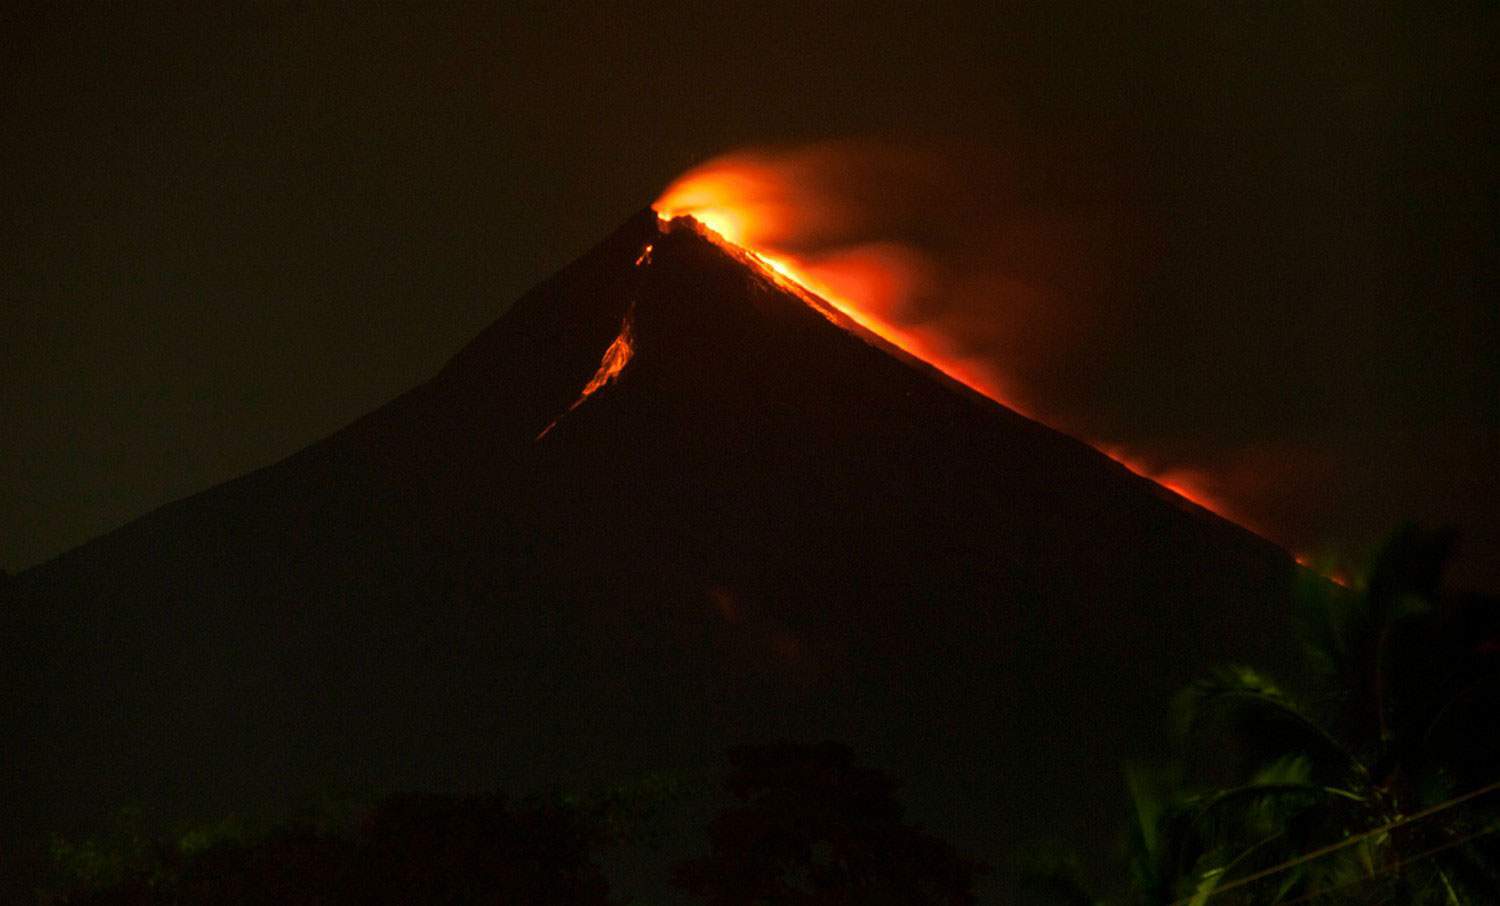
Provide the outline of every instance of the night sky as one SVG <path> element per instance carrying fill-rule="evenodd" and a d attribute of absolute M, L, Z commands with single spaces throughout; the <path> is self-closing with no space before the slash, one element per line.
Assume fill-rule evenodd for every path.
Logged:
<path fill-rule="evenodd" d="M 1359 549 L 1409 517 L 1466 530 L 1458 580 L 1500 589 L 1500 304 L 1500 114 L 1496 96 L 1500 11 L 1486 2 L 1408 9 L 1361 4 L 998 5 L 994 4 L 638 4 L 584 12 L 510 2 L 487 4 L 375 4 L 355 18 L 340 4 L 207 11 L 208 4 L 39 5 L 0 14 L 0 171 L 5 172 L 0 267 L 0 566 L 15 573 L 168 502 L 284 457 L 424 380 L 511 302 L 650 202 L 678 173 L 729 150 L 829 141 L 923 147 L 945 188 L 929 194 L 898 178 L 903 230 L 978 235 L 1001 226 L 1038 225 L 1023 271 L 1058 301 L 1020 374 L 1049 419 L 1173 469 L 1206 472 L 1271 536 L 1300 550 Z"/>

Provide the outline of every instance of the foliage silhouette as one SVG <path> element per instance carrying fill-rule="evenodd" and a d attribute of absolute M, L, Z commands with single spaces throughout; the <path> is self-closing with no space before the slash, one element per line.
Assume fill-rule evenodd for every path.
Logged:
<path fill-rule="evenodd" d="M 359 821 L 354 835 L 339 834 L 309 823 L 295 824 L 255 840 L 215 832 L 189 834 L 174 845 L 144 844 L 136 834 L 123 859 L 100 855 L 101 849 L 86 846 L 62 847 L 61 854 L 94 874 L 49 901 L 84 906 L 123 906 L 127 904 L 397 904 L 420 903 L 485 904 L 556 904 L 560 906 L 606 906 L 613 903 L 603 871 L 592 859 L 593 851 L 621 838 L 608 813 L 557 797 L 518 801 L 496 793 L 479 796 L 397 795 L 383 800 Z"/>
<path fill-rule="evenodd" d="M 732 748 L 726 789 L 744 804 L 723 809 L 709 828 L 710 854 L 679 866 L 674 883 L 711 906 L 749 906 L 767 903 L 790 906 L 965 904 L 974 902 L 973 881 L 981 866 L 958 855 L 951 846 L 902 821 L 903 811 L 893 796 L 897 781 L 878 771 L 856 765 L 849 747 L 827 741 L 820 744 L 785 743 Z"/>
<path fill-rule="evenodd" d="M 1189 686 L 1174 703 L 1175 726 L 1188 753 L 1227 753 L 1207 787 L 1173 772 L 1126 771 L 1133 817 L 1126 852 L 1130 889 L 1120 900 L 1137 903 L 1363 903 L 1460 904 L 1493 902 L 1500 885 L 1500 792 L 1489 789 L 1500 781 L 1500 599 L 1439 592 L 1442 567 L 1452 550 L 1454 535 L 1403 528 L 1376 554 L 1362 581 L 1347 589 L 1309 573 L 1299 596 L 1305 651 L 1318 679 L 1312 696 L 1297 698 L 1251 667 L 1225 667 Z M 1065 902 L 1086 902 L 1089 895 L 1065 873 L 1040 866 L 1028 875 L 1035 887 Z"/>
<path fill-rule="evenodd" d="M 1471 594 L 1442 595 L 1439 580 L 1456 538 L 1450 532 L 1426 533 L 1407 526 L 1378 552 L 1361 583 L 1351 590 L 1309 578 L 1301 598 L 1305 649 L 1319 679 L 1314 697 L 1300 703 L 1251 669 L 1226 670 L 1189 688 L 1177 703 L 1178 726 L 1188 740 L 1217 732 L 1228 736 L 1241 754 L 1236 787 L 1196 798 L 1190 818 L 1221 840 L 1227 835 L 1258 842 L 1260 853 L 1241 853 L 1234 873 L 1243 876 L 1272 859 L 1280 861 L 1376 828 L 1398 825 L 1284 874 L 1272 889 L 1284 896 L 1314 896 L 1321 890 L 1360 888 L 1359 894 L 1384 902 L 1480 902 L 1500 889 L 1500 840 L 1486 835 L 1500 828 L 1494 796 L 1423 821 L 1402 823 L 1404 819 L 1500 780 L 1500 600 Z"/>

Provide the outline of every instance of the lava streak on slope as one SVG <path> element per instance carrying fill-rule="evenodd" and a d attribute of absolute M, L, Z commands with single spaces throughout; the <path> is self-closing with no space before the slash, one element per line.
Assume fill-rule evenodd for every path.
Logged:
<path fill-rule="evenodd" d="M 962 344 L 927 324 L 903 325 L 899 313 L 907 309 L 923 277 L 921 257 L 894 243 L 867 242 L 808 255 L 797 250 L 825 242 L 828 236 L 849 228 L 852 212 L 841 210 L 814 187 L 799 185 L 796 168 L 776 166 L 775 162 L 742 155 L 718 158 L 685 174 L 668 186 L 653 206 L 665 228 L 676 218 L 689 217 L 705 228 L 709 237 L 763 267 L 767 274 L 822 310 L 825 305 L 880 339 L 990 399 L 1037 421 L 1048 423 L 1004 386 L 1009 377 L 997 372 L 992 363 L 954 353 Z M 1131 472 L 1148 479 L 1186 501 L 1259 532 L 1217 495 L 1211 494 L 1180 473 L 1164 474 L 1149 468 L 1121 450 L 1089 441 L 1093 446 Z"/>
<path fill-rule="evenodd" d="M 539 441 L 546 437 L 564 417 L 575 410 L 601 388 L 616 380 L 633 356 L 635 343 L 633 322 L 635 305 L 632 301 L 623 319 L 618 334 L 606 349 L 594 374 L 581 391 L 579 397 L 565 410 L 554 419 L 534 439 Z M 638 268 L 649 263 L 653 245 L 647 244 L 634 263 Z"/>
<path fill-rule="evenodd" d="M 575 410 L 598 390 L 616 379 L 632 357 L 634 350 L 633 323 L 633 306 L 625 316 L 619 333 L 606 350 L 594 375 L 582 390 L 579 397 L 562 413 L 542 430 L 535 439 L 540 441 L 568 414 Z M 642 261 L 649 255 L 649 247 L 642 255 Z"/>
<path fill-rule="evenodd" d="M 542 430 L 535 439 L 540 441 L 568 414 L 575 410 L 598 390 L 616 379 L 632 357 L 634 350 L 633 321 L 633 306 L 627 312 L 617 336 L 607 348 L 595 373 L 582 390 L 579 397 L 562 413 Z M 650 249 L 649 245 L 636 264 L 649 259 Z"/>

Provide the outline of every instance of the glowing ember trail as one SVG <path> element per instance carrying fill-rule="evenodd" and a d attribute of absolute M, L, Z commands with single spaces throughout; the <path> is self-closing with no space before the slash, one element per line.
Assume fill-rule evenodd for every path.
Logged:
<path fill-rule="evenodd" d="M 826 304 L 872 334 L 983 395 L 1034 420 L 1047 422 L 1015 401 L 1001 386 L 1004 379 L 991 365 L 946 354 L 942 335 L 903 327 L 890 316 L 901 308 L 914 282 L 901 260 L 886 247 L 867 246 L 809 257 L 790 251 L 798 242 L 840 221 L 841 213 L 824 207 L 828 202 L 772 161 L 749 156 L 729 156 L 712 161 L 678 178 L 652 206 L 664 224 L 684 215 L 692 218 L 730 246 L 763 265 L 770 276 L 819 305 Z M 1232 510 L 1180 473 L 1166 474 L 1147 468 L 1119 450 L 1093 446 L 1130 471 L 1207 510 L 1245 525 L 1245 520 L 1225 514 Z"/>
<path fill-rule="evenodd" d="M 633 322 L 633 304 L 623 322 L 619 333 L 606 350 L 594 375 L 581 392 L 580 397 L 540 432 L 534 440 L 540 441 L 568 414 L 576 409 L 599 389 L 616 380 L 631 358 L 634 351 Z M 648 246 L 636 264 L 649 260 L 650 246 Z"/>

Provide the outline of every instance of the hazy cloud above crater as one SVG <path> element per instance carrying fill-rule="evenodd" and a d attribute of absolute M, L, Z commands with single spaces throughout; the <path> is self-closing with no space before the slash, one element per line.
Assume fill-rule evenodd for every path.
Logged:
<path fill-rule="evenodd" d="M 711 209 L 732 239 L 788 259 L 830 291 L 914 338 L 918 353 L 955 365 L 1004 402 L 1068 431 L 1303 553 L 1354 548 L 1372 539 L 1352 527 L 1360 523 L 1385 525 L 1431 505 L 1438 488 L 1393 477 L 1414 469 L 1411 428 L 1438 420 L 1442 437 L 1464 436 L 1473 454 L 1445 454 L 1459 464 L 1500 448 L 1492 424 L 1464 431 L 1447 395 L 1378 394 L 1376 387 L 1430 380 L 1429 364 L 1411 360 L 1426 335 L 1460 329 L 1435 311 L 1413 335 L 1409 315 L 1422 296 L 1404 298 L 1369 272 L 1389 245 L 1358 222 L 1323 223 L 1315 244 L 1348 247 L 1342 256 L 1295 254 L 1291 237 L 1267 235 L 1265 222 L 1225 223 L 1226 211 L 1251 204 L 1227 187 L 1197 183 L 1167 199 L 1124 159 L 1114 168 L 1100 149 L 1051 147 L 1033 140 L 1018 149 L 972 144 L 844 140 L 734 151 L 694 168 L 663 193 L 670 207 Z M 1450 375 L 1454 394 L 1474 393 L 1460 368 Z M 1470 465 L 1460 480 L 1483 487 L 1487 478 Z"/>

